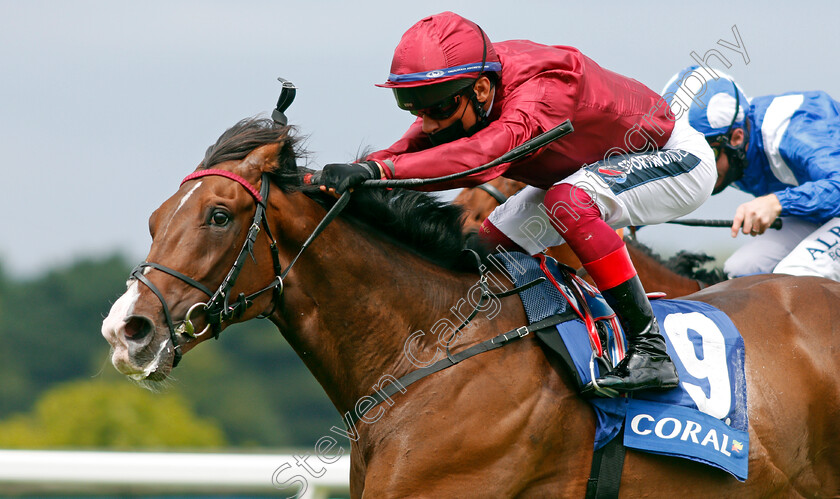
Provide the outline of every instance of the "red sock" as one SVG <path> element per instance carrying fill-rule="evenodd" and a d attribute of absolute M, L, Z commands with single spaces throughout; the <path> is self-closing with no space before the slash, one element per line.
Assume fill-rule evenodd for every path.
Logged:
<path fill-rule="evenodd" d="M 544 200 L 552 225 L 563 237 L 581 261 L 588 272 L 600 289 L 609 289 L 628 280 L 636 274 L 623 241 L 618 235 L 601 217 L 600 210 L 586 191 L 572 184 L 558 184 L 548 190 Z"/>

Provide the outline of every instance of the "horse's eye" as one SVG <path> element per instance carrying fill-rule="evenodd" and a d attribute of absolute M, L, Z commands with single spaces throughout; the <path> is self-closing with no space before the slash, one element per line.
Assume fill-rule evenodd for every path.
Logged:
<path fill-rule="evenodd" d="M 222 226 L 226 225 L 230 220 L 230 216 L 226 212 L 220 211 L 215 211 L 211 216 L 211 221 L 213 225 Z"/>

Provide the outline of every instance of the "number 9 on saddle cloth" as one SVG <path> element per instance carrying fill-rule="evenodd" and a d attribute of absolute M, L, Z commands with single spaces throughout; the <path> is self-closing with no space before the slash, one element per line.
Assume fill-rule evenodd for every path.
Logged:
<path fill-rule="evenodd" d="M 652 307 L 663 331 L 668 351 L 678 370 L 681 384 L 676 388 L 664 391 L 641 391 L 628 396 L 589 399 L 596 414 L 595 450 L 599 449 L 624 430 L 623 442 L 625 446 L 648 452 L 680 457 L 708 464 L 727 471 L 740 480 L 746 480 L 749 448 L 746 383 L 744 372 L 744 342 L 733 323 L 723 312 L 705 303 L 686 300 L 652 300 Z M 503 267 L 518 286 L 544 276 L 548 281 L 519 292 L 530 325 L 555 315 L 568 315 L 560 324 L 534 332 L 536 336 L 550 349 L 561 357 L 581 390 L 602 369 L 608 370 L 623 358 L 626 343 L 615 315 L 595 288 L 563 268 L 551 258 L 540 255 L 536 259 L 521 253 L 510 252 L 491 256 L 494 266 Z"/>

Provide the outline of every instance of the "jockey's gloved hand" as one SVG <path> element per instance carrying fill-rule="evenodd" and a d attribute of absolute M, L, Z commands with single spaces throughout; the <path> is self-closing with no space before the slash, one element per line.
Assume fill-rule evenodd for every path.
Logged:
<path fill-rule="evenodd" d="M 381 178 L 380 169 L 378 165 L 375 161 L 367 161 L 358 163 L 341 163 L 327 164 L 323 169 L 320 180 L 320 185 L 324 186 L 328 189 L 334 189 L 339 194 L 360 184 L 365 180 Z"/>

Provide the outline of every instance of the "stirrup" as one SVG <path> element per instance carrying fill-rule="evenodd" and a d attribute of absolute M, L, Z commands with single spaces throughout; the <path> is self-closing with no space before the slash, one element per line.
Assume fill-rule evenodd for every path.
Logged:
<path fill-rule="evenodd" d="M 589 365 L 591 380 L 591 382 L 586 384 L 581 390 L 581 396 L 591 396 L 596 395 L 605 398 L 615 398 L 619 396 L 619 392 L 614 389 L 606 387 L 602 387 L 596 382 L 595 368 L 595 360 L 597 359 L 602 362 L 604 366 L 608 367 L 603 359 L 597 356 L 595 351 L 593 349 L 590 359 Z"/>

